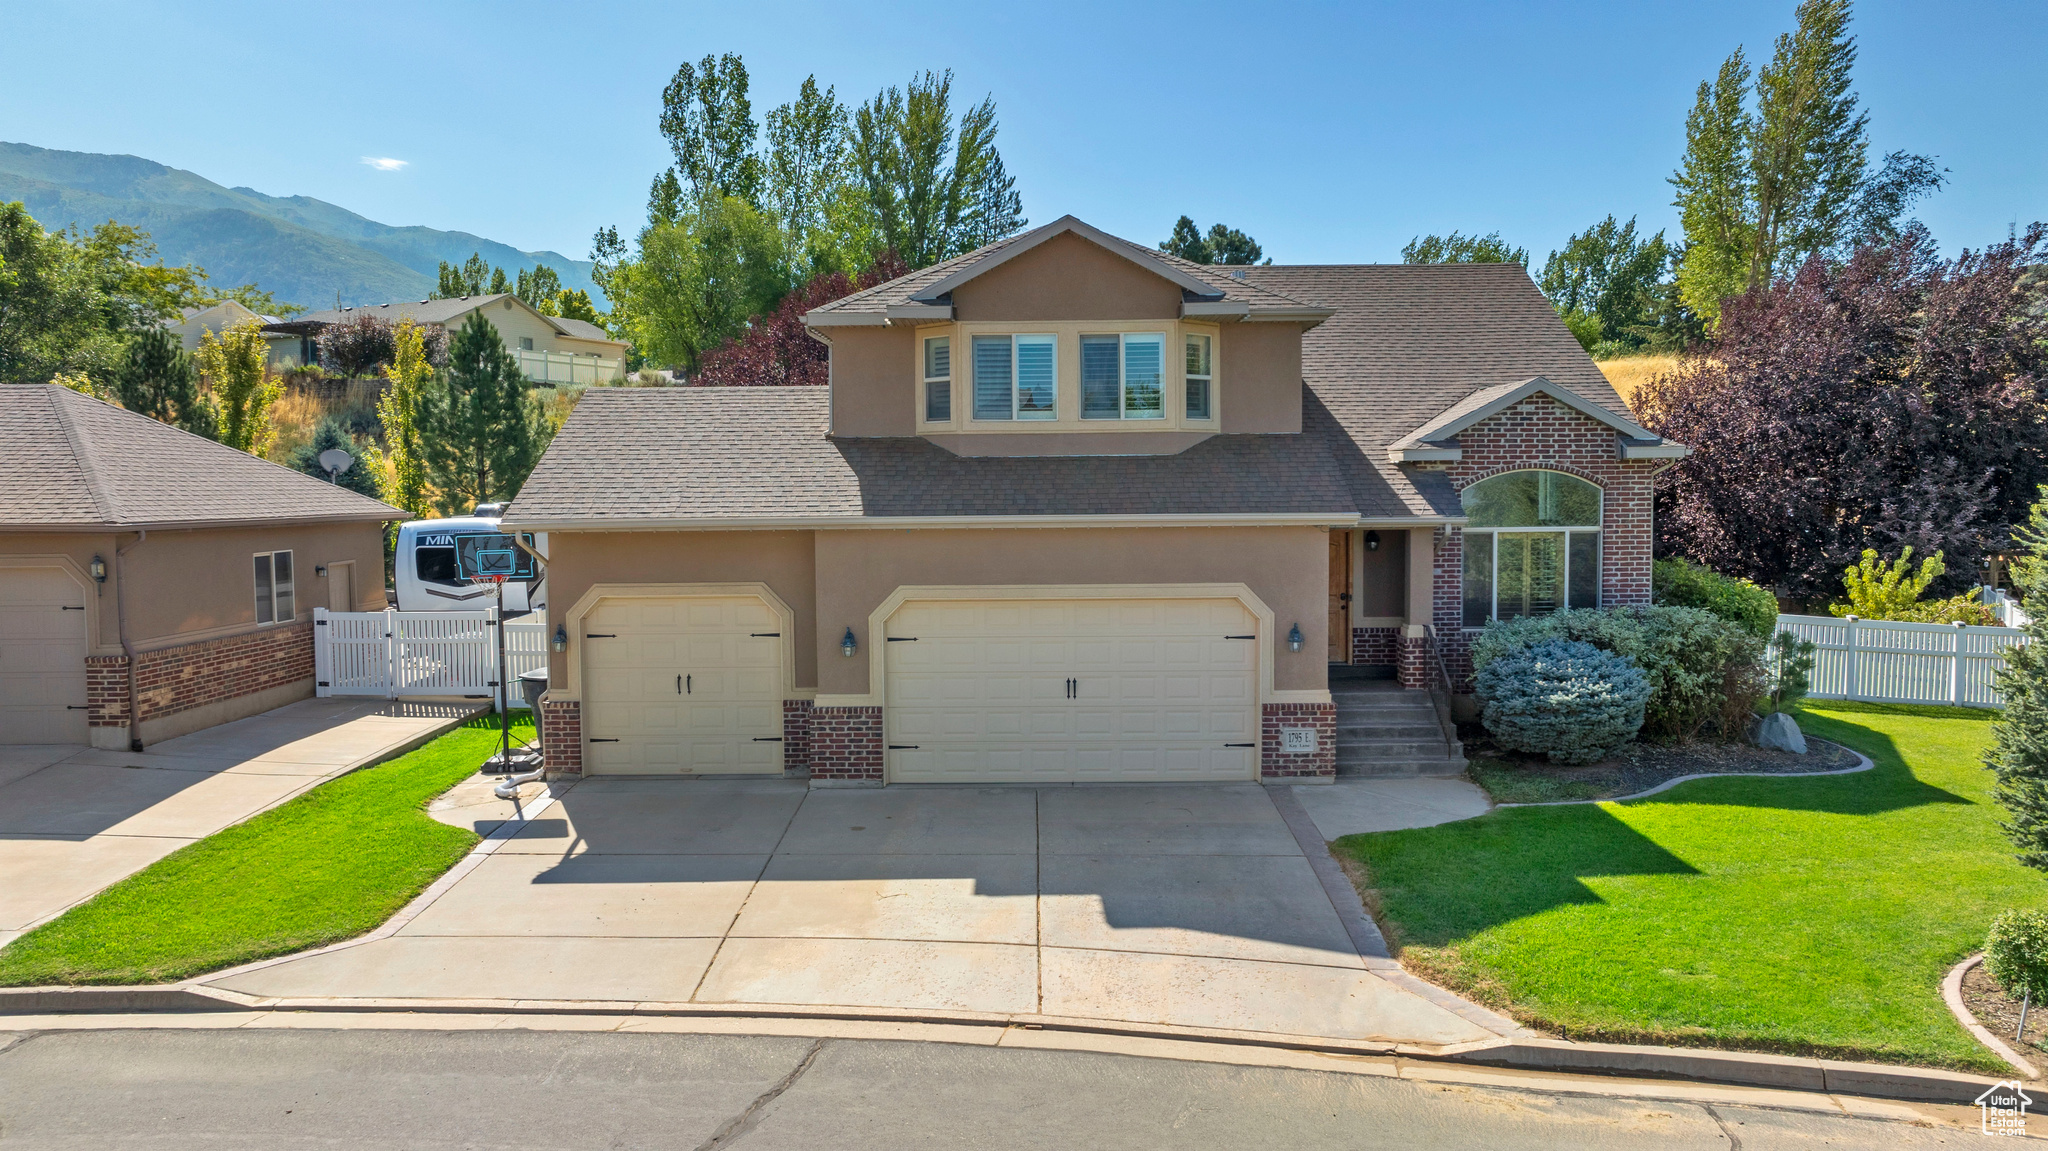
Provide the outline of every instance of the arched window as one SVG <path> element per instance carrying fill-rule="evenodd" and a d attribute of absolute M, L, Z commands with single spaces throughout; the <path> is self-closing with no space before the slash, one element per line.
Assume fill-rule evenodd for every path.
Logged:
<path fill-rule="evenodd" d="M 1601 492 L 1595 485 L 1566 473 L 1533 470 L 1496 475 L 1468 486 L 1461 495 L 1468 521 L 1464 539 L 1464 626 L 1479 627 L 1490 621 L 1573 608 L 1599 607 Z"/>

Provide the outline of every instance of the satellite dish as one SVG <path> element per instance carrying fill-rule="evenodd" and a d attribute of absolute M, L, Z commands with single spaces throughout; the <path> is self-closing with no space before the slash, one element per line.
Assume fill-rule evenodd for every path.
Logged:
<path fill-rule="evenodd" d="M 330 476 L 331 483 L 341 473 L 346 471 L 352 466 L 353 458 L 348 452 L 338 448 L 322 451 L 317 458 L 318 463 Z"/>

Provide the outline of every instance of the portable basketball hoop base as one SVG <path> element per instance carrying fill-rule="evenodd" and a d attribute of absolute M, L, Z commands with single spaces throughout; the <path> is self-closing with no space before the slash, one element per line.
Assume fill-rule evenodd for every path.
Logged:
<path fill-rule="evenodd" d="M 512 749 L 509 743 L 509 707 L 504 629 L 503 586 L 507 576 L 504 572 L 479 573 L 479 578 L 489 580 L 495 587 L 497 612 L 497 701 L 501 732 L 501 750 L 485 761 L 480 770 L 484 774 L 512 775 L 535 770 L 541 766 L 542 757 L 539 752 L 529 748 Z"/>

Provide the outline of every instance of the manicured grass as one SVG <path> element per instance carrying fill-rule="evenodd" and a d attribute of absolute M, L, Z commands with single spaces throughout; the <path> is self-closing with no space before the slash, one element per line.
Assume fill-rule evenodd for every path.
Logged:
<path fill-rule="evenodd" d="M 499 743 L 495 717 L 482 717 L 386 764 L 345 775 L 261 815 L 177 851 L 0 950 L 0 986 L 163 982 L 339 941 L 369 931 L 393 914 L 466 854 L 479 838 L 474 832 L 435 821 L 423 811 L 427 802 L 476 771 Z M 514 741 L 531 739 L 532 723 L 514 718 Z"/>
<path fill-rule="evenodd" d="M 1525 1022 L 1575 1038 L 1707 1045 L 2004 1071 L 1954 1022 L 1937 993 L 1947 967 L 1979 947 L 1992 916 L 2012 906 L 2048 907 L 2048 881 L 2013 860 L 1979 756 L 1990 738 L 1989 713 L 1964 709 L 1887 707 L 1814 701 L 1800 721 L 1807 732 L 1856 748 L 1874 760 L 1874 771 L 1834 777 L 1701 779 L 1635 802 L 1510 809 L 1434 828 L 1345 837 L 1337 847 L 1359 863 L 1405 964 L 1436 981 L 1511 1011 Z"/>
<path fill-rule="evenodd" d="M 1469 761 L 1469 772 L 1495 803 L 1541 803 L 1595 798 L 1607 790 L 1601 783 L 1563 780 L 1535 774 L 1504 761 L 1476 756 Z"/>

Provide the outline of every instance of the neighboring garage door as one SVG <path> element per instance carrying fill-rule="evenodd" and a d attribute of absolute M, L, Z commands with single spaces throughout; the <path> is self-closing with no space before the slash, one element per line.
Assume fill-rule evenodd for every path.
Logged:
<path fill-rule="evenodd" d="M 582 622 L 585 770 L 592 774 L 679 774 L 778 773 L 782 770 L 782 644 L 778 620 L 766 603 L 753 596 L 727 597 L 621 598 L 601 600 Z"/>
<path fill-rule="evenodd" d="M 1074 600 L 910 602 L 888 621 L 885 653 L 887 778 L 891 782 L 1238 781 L 1256 778 L 1258 647 L 1255 617 L 1237 600 Z"/>
<path fill-rule="evenodd" d="M 87 655 L 86 590 L 59 568 L 0 568 L 0 744 L 87 743 L 88 737 L 85 659 Z"/>

